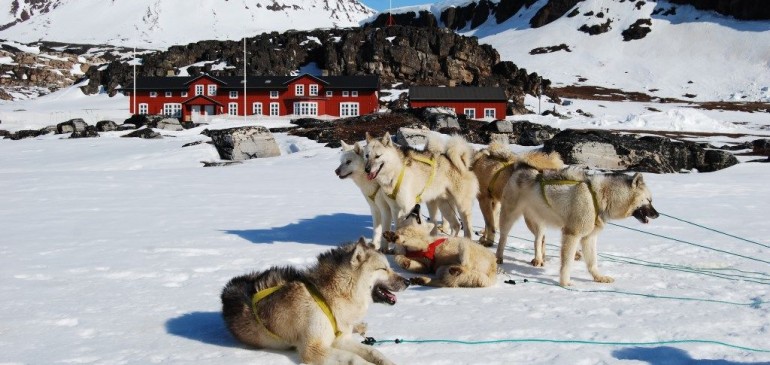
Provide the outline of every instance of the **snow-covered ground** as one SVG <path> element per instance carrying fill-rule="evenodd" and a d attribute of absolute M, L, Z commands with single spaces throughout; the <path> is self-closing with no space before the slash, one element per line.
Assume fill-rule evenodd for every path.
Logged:
<path fill-rule="evenodd" d="M 0 294 L 0 364 L 290 364 L 299 362 L 294 352 L 252 350 L 239 345 L 225 330 L 220 314 L 219 292 L 230 277 L 276 265 L 310 265 L 318 254 L 340 243 L 372 234 L 368 206 L 351 181 L 340 181 L 334 173 L 339 152 L 300 137 L 276 134 L 284 155 L 221 168 L 203 168 L 201 162 L 219 158 L 209 143 L 181 148 L 186 143 L 205 139 L 200 128 L 168 133 L 161 141 L 119 138 L 120 133 L 103 133 L 100 138 L 71 140 L 52 135 L 18 141 L 0 140 Z M 719 172 L 645 176 L 657 210 L 760 243 L 745 242 L 664 217 L 643 226 L 633 218 L 615 223 L 661 236 L 654 236 L 612 225 L 600 236 L 600 267 L 617 281 L 610 285 L 593 283 L 581 262 L 574 265 L 572 291 L 558 287 L 557 231 L 548 234 L 550 260 L 544 268 L 531 268 L 531 234 L 518 222 L 498 284 L 487 289 L 433 289 L 413 287 L 400 294 L 396 306 L 373 305 L 368 315 L 369 335 L 381 340 L 503 341 L 486 344 L 384 342 L 377 347 L 398 364 L 584 364 L 613 363 L 690 364 L 703 359 L 722 364 L 770 363 L 770 330 L 770 228 L 765 221 L 770 174 L 766 164 L 743 163 Z M 591 119 L 563 120 L 532 115 L 528 119 L 561 127 L 685 129 L 732 133 L 737 128 L 763 135 L 761 117 L 752 125 L 732 125 L 715 113 L 656 103 L 661 112 L 648 111 L 645 104 L 576 101 L 560 113 L 577 108 L 608 111 Z M 125 98 L 81 97 L 75 88 L 32 101 L 0 104 L 0 129 L 42 128 L 93 109 L 94 119 L 127 117 Z M 259 121 L 270 126 L 284 125 L 287 120 Z M 476 208 L 473 226 L 482 226 L 481 214 Z M 220 127 L 239 122 L 221 121 L 209 127 Z"/>

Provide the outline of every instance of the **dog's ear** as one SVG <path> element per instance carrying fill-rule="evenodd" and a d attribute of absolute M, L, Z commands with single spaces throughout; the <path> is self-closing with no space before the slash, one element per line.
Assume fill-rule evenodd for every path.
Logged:
<path fill-rule="evenodd" d="M 353 147 L 345 142 L 344 140 L 340 140 L 342 149 L 343 152 L 351 150 Z"/>
<path fill-rule="evenodd" d="M 373 248 L 375 248 L 373 243 L 369 242 L 367 242 L 365 237 L 364 236 L 360 236 L 357 242 L 356 241 L 357 245 L 361 245 L 367 248 L 375 249 Z"/>
<path fill-rule="evenodd" d="M 644 184 L 643 175 L 640 173 L 635 173 L 635 174 L 632 179 L 631 184 L 631 185 L 633 188 L 637 188 L 643 185 Z"/>
<path fill-rule="evenodd" d="M 367 145 L 371 140 L 375 139 L 369 134 L 368 130 L 366 133 L 365 131 L 365 137 L 367 141 Z"/>
<path fill-rule="evenodd" d="M 362 155 L 363 149 L 359 143 L 357 141 L 353 146 L 352 148 L 355 154 Z"/>
<path fill-rule="evenodd" d="M 381 142 L 386 147 L 391 145 L 392 144 L 390 132 L 385 132 L 385 135 L 382 137 Z"/>
<path fill-rule="evenodd" d="M 355 246 L 352 253 L 350 262 L 353 267 L 357 267 L 361 265 L 366 259 L 367 252 L 367 245 L 364 238 L 361 237 Z"/>

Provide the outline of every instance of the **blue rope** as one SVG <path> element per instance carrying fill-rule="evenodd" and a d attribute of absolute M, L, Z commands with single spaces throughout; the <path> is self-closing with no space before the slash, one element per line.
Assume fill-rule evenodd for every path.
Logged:
<path fill-rule="evenodd" d="M 682 222 L 689 224 L 711 231 L 721 234 L 760 246 L 766 248 L 770 248 L 770 246 L 751 240 L 747 239 L 734 235 L 718 230 L 711 228 L 689 221 L 676 217 L 662 213 L 659 213 L 660 215 Z"/>
<path fill-rule="evenodd" d="M 678 344 L 706 344 L 717 345 L 746 351 L 755 352 L 770 353 L 770 349 L 755 348 L 730 344 L 725 342 L 712 340 L 694 339 L 672 340 L 637 342 L 609 341 L 567 340 L 563 340 L 539 338 L 520 338 L 518 339 L 510 339 L 488 340 L 470 341 L 442 339 L 407 340 L 403 339 L 387 340 L 370 340 L 369 344 L 390 343 L 411 343 L 415 344 L 432 343 L 444 343 L 468 345 L 480 345 L 506 343 L 545 343 L 568 344 L 598 345 L 621 346 L 654 346 Z"/>

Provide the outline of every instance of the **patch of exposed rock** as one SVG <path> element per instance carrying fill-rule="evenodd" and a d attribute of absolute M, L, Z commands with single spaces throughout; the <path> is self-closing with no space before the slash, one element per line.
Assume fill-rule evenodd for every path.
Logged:
<path fill-rule="evenodd" d="M 280 156 L 280 150 L 271 132 L 266 128 L 262 126 L 246 126 L 215 130 L 204 130 L 201 134 L 205 135 L 211 138 L 221 158 L 225 160 L 237 160 L 237 161 L 250 159 Z"/>

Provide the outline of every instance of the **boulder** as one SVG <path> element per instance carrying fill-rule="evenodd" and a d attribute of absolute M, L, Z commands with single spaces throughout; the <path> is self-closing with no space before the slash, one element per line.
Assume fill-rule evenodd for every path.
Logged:
<path fill-rule="evenodd" d="M 40 129 L 41 135 L 53 134 L 51 133 L 56 134 L 57 130 L 57 126 L 56 125 L 52 125 Z"/>
<path fill-rule="evenodd" d="M 157 123 L 157 127 L 156 128 L 165 130 L 170 131 L 180 131 L 184 130 L 184 128 L 178 119 L 174 118 L 164 118 Z"/>
<path fill-rule="evenodd" d="M 256 158 L 273 157 L 280 155 L 280 150 L 271 132 L 266 128 L 262 126 L 246 126 L 216 130 L 204 130 L 201 134 L 205 135 L 211 138 L 221 158 L 225 160 L 243 160 Z"/>
<path fill-rule="evenodd" d="M 91 125 L 87 126 L 85 130 L 81 131 L 76 131 L 72 132 L 69 138 L 71 139 L 84 138 L 90 138 L 99 137 L 99 135 L 95 126 L 89 126 Z"/>
<path fill-rule="evenodd" d="M 75 118 L 77 119 L 72 119 L 58 124 L 56 134 L 66 134 L 76 132 L 82 132 L 86 130 L 87 125 L 84 120 L 80 118 Z"/>
<path fill-rule="evenodd" d="M 554 151 L 558 152 L 566 163 L 584 165 L 594 168 L 612 170 L 621 170 L 658 173 L 674 173 L 696 169 L 701 172 L 709 172 L 723 169 L 738 163 L 737 157 L 726 151 L 706 149 L 696 143 L 684 141 L 675 141 L 665 137 L 649 136 L 640 137 L 632 134 L 620 134 L 607 131 L 589 130 L 566 130 L 557 134 L 543 145 L 546 153 Z"/>
<path fill-rule="evenodd" d="M 489 133 L 490 137 L 494 134 L 508 134 L 508 143 L 518 144 L 524 146 L 535 146 L 542 145 L 545 141 L 549 140 L 561 130 L 549 126 L 525 121 L 516 121 L 498 120 L 485 125 L 482 130 Z M 495 136 L 496 140 L 503 141 L 502 136 Z"/>
<path fill-rule="evenodd" d="M 29 138 L 34 138 L 40 136 L 42 133 L 38 130 L 20 130 L 11 134 L 7 137 L 5 138 L 8 138 L 12 140 L 17 140 Z"/>
<path fill-rule="evenodd" d="M 460 129 L 460 127 L 456 113 L 451 108 L 441 107 L 427 107 L 422 110 L 422 120 L 426 121 L 430 127 L 431 130 L 435 130 L 437 131 L 446 128 Z"/>
<path fill-rule="evenodd" d="M 123 124 L 130 124 L 135 126 L 135 128 L 140 128 L 142 127 L 150 124 L 150 121 L 148 117 L 149 116 L 136 114 L 134 115 L 133 115 L 129 118 L 125 120 Z"/>
<path fill-rule="evenodd" d="M 396 135 L 396 143 L 403 146 L 409 146 L 417 148 L 422 148 L 427 141 L 427 136 L 431 133 L 429 129 L 421 128 L 408 128 L 404 127 L 399 129 Z"/>
<path fill-rule="evenodd" d="M 161 134 L 152 130 L 151 128 L 142 128 L 129 133 L 120 137 L 129 138 L 133 138 L 154 139 L 159 139 L 163 138 Z"/>
<path fill-rule="evenodd" d="M 752 143 L 752 153 L 758 155 L 765 155 L 770 156 L 770 139 L 757 139 L 759 140 L 754 140 Z"/>
<path fill-rule="evenodd" d="M 133 124 L 122 124 L 117 127 L 118 132 L 119 131 L 133 130 L 137 129 L 137 126 Z"/>
<path fill-rule="evenodd" d="M 114 121 L 108 120 L 103 120 L 96 123 L 96 130 L 99 132 L 104 132 L 117 131 L 118 129 L 118 125 Z"/>

